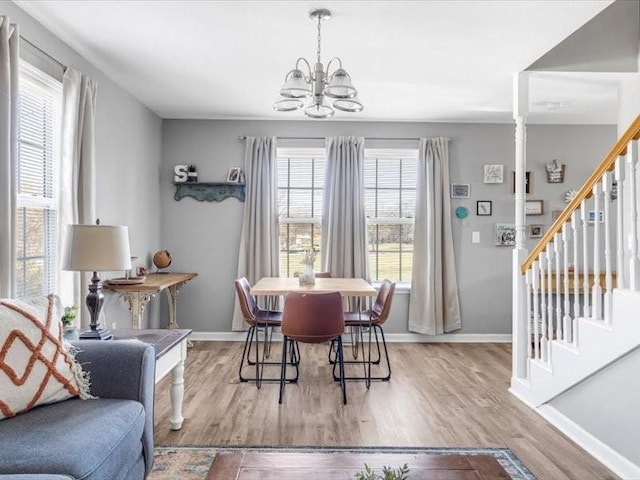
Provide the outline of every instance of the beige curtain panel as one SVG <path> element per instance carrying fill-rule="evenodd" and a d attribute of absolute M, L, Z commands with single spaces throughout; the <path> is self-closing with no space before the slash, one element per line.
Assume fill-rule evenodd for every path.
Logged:
<path fill-rule="evenodd" d="M 262 277 L 279 277 L 279 244 L 277 194 L 277 137 L 247 137 L 245 149 L 245 166 L 246 190 L 242 231 L 239 253 L 237 278 L 246 277 L 253 286 Z M 232 327 L 234 331 L 246 330 L 246 326 L 236 297 L 235 301 Z"/>
<path fill-rule="evenodd" d="M 63 75 L 63 85 L 61 145 L 60 194 L 59 240 L 60 252 L 64 252 L 67 248 L 65 236 L 67 226 L 71 224 L 94 224 L 96 219 L 95 117 L 97 97 L 97 83 L 89 77 L 78 71 L 68 68 Z M 89 283 L 90 275 L 71 271 L 64 271 L 60 263 L 59 294 L 64 305 L 81 305 L 81 326 L 89 325 L 90 317 L 84 301 Z M 61 263 L 63 255 L 59 255 Z"/>
<path fill-rule="evenodd" d="M 444 138 L 420 139 L 414 238 L 414 250 L 411 291 L 409 310 L 409 331 L 430 335 L 437 335 L 461 329 L 460 310 L 452 235 L 449 189 L 449 166 L 448 139 Z"/>
<path fill-rule="evenodd" d="M 370 279 L 366 217 L 364 191 L 364 137 L 333 137 L 326 139 L 327 158 L 324 189 L 322 220 L 322 241 L 321 250 L 323 271 L 330 271 L 333 277 Z"/>
<path fill-rule="evenodd" d="M 17 26 L 10 24 L 9 18 L 5 16 L 0 16 L 0 298 L 10 298 L 15 295 L 16 281 L 14 274 L 16 262 L 15 239 L 15 222 L 16 200 L 15 175 L 17 164 L 17 131 L 18 109 L 19 53 L 19 32 Z"/>

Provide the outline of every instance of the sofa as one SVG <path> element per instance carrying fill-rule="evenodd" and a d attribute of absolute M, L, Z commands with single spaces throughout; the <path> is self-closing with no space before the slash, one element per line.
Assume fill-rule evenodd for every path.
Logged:
<path fill-rule="evenodd" d="M 0 421 L 0 480 L 133 480 L 146 478 L 153 465 L 153 422 L 155 354 L 152 346 L 136 341 L 102 341 L 85 340 L 72 343 L 78 350 L 76 357 L 86 371 L 90 371 L 91 393 L 96 399 L 84 400 L 74 398 L 57 403 L 39 406 L 25 413 Z"/>

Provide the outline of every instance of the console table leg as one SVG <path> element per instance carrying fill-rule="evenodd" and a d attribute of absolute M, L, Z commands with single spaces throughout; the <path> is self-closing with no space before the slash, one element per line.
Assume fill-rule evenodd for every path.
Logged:
<path fill-rule="evenodd" d="M 128 303 L 132 319 L 132 329 L 140 329 L 142 325 L 142 320 L 145 309 L 151 299 L 155 295 L 154 293 L 132 292 L 124 292 L 119 295 Z"/>
<path fill-rule="evenodd" d="M 172 378 L 170 390 L 171 402 L 170 428 L 173 430 L 177 430 L 181 429 L 183 422 L 182 410 L 184 393 L 184 364 L 186 356 L 186 342 L 182 342 L 181 347 L 181 358 L 178 364 L 171 371 Z"/>

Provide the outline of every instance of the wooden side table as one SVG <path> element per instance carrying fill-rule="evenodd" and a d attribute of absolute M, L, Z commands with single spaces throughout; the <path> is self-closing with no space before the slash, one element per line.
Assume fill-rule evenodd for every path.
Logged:
<path fill-rule="evenodd" d="M 170 427 L 173 431 L 181 429 L 184 420 L 182 412 L 184 393 L 184 366 L 187 355 L 187 342 L 192 330 L 188 329 L 116 329 L 112 331 L 114 336 L 113 341 L 137 339 L 154 347 L 156 357 L 155 380 L 156 384 L 168 374 L 172 375 L 170 392 L 171 406 Z"/>
<path fill-rule="evenodd" d="M 168 326 L 170 329 L 179 328 L 176 318 L 177 316 L 177 298 L 179 289 L 190 280 L 196 277 L 198 273 L 153 273 L 147 275 L 144 283 L 132 285 L 123 285 L 109 284 L 107 279 L 104 283 L 102 288 L 118 293 L 120 297 L 128 303 L 132 319 L 132 328 L 137 329 L 141 328 L 143 314 L 146 307 L 151 299 L 159 292 L 163 290 L 166 291 L 169 309 L 169 322 Z"/>

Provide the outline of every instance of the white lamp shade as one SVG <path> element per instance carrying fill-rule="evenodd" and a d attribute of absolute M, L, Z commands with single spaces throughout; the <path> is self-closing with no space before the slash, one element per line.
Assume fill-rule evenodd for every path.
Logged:
<path fill-rule="evenodd" d="M 351 98 L 357 96 L 357 91 L 353 85 L 352 86 L 351 78 L 347 72 L 340 67 L 332 76 L 329 83 L 324 90 L 324 94 L 329 97 L 342 99 L 343 98 Z"/>
<path fill-rule="evenodd" d="M 128 226 L 92 225 L 68 225 L 66 235 L 66 246 L 63 259 L 64 270 L 93 272 L 106 271 L 127 270 L 131 268 L 131 260 L 128 230 Z"/>
<path fill-rule="evenodd" d="M 289 98 L 301 98 L 308 97 L 312 95 L 311 87 L 305 79 L 303 72 L 297 68 L 288 73 L 284 84 L 279 93 L 284 97 Z"/>

